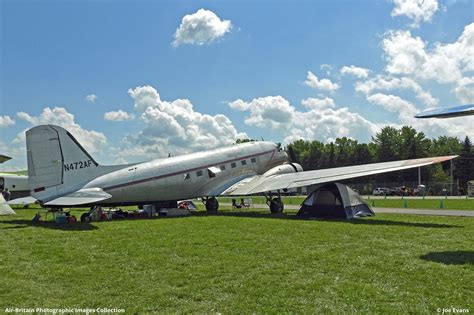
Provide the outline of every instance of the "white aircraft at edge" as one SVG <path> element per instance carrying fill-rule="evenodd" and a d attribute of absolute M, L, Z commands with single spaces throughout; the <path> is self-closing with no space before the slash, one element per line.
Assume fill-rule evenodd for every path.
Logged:
<path fill-rule="evenodd" d="M 204 197 L 207 211 L 217 211 L 219 205 L 216 196 L 240 196 L 266 192 L 271 212 L 277 213 L 283 211 L 283 204 L 276 191 L 330 182 L 428 165 L 453 159 L 457 156 L 448 156 L 378 163 L 309 171 L 304 171 L 299 164 L 287 162 L 287 154 L 273 143 L 264 141 L 244 143 L 229 147 L 165 158 L 135 164 L 108 166 L 99 165 L 68 131 L 56 125 L 41 125 L 28 130 L 26 134 L 29 185 L 32 195 L 43 207 L 65 207 L 107 205 L 129 205 L 154 204 L 160 207 L 176 207 L 176 200 Z"/>

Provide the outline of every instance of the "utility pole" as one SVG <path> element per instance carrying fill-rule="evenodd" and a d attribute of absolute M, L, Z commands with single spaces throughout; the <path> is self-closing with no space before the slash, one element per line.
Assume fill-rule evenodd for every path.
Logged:
<path fill-rule="evenodd" d="M 421 167 L 418 167 L 418 186 L 422 185 L 421 184 Z"/>
<path fill-rule="evenodd" d="M 451 186 L 450 192 L 452 197 L 453 195 L 453 183 L 454 185 L 453 180 L 453 159 L 451 159 L 450 162 L 450 171 L 451 183 L 450 187 Z"/>

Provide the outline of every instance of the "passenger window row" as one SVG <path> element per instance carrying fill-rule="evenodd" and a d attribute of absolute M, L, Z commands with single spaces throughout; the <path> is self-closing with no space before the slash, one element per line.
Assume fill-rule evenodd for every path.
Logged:
<path fill-rule="evenodd" d="M 197 172 L 196 170 L 196 177 L 199 177 L 203 176 L 203 172 L 202 170 L 198 170 Z M 237 163 L 235 162 L 231 162 L 230 166 L 231 168 L 235 168 L 237 167 Z M 219 167 L 221 171 L 225 171 L 226 169 L 226 165 L 224 164 Z M 256 163 L 257 161 L 258 160 L 254 157 L 250 159 L 251 164 L 252 163 Z M 241 164 L 242 166 L 247 165 L 247 160 L 243 159 L 245 160 L 241 160 Z M 191 174 L 187 173 L 184 175 L 184 179 L 190 179 L 190 175 Z"/>

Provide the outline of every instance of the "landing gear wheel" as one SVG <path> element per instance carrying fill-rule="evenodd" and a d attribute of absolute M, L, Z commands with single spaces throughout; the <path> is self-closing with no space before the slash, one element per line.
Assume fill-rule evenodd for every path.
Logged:
<path fill-rule="evenodd" d="M 208 211 L 214 212 L 218 211 L 219 205 L 218 201 L 215 197 L 211 197 L 206 200 L 206 204 L 205 204 L 207 212 Z"/>
<path fill-rule="evenodd" d="M 90 222 L 91 220 L 90 215 L 89 217 L 89 213 L 83 213 L 80 218 L 80 221 L 83 222 Z"/>
<path fill-rule="evenodd" d="M 270 209 L 271 213 L 282 213 L 284 209 L 284 205 L 281 199 L 279 198 L 273 198 L 270 203 Z"/>

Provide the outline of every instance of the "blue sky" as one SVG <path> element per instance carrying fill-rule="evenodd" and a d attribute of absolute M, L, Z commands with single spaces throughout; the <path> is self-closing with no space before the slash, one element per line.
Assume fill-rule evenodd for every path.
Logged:
<path fill-rule="evenodd" d="M 404 0 L 354 1 L 11 1 L 1 0 L 0 150 L 16 159 L 2 165 L 2 169 L 25 168 L 23 131 L 40 123 L 56 123 L 68 128 L 103 163 L 130 162 L 231 144 L 238 137 L 263 138 L 287 143 L 299 138 L 329 141 L 339 136 L 348 136 L 365 142 L 384 125 L 412 125 L 431 137 L 446 134 L 462 137 L 467 134 L 474 136 L 469 118 L 446 121 L 415 121 L 412 114 L 428 107 L 456 105 L 474 101 L 474 1 Z"/>

